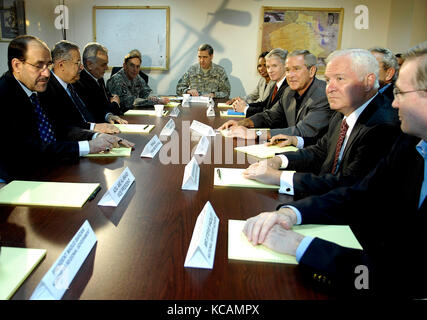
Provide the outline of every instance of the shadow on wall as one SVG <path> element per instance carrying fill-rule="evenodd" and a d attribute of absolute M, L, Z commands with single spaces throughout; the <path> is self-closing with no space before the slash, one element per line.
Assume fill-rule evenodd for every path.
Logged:
<path fill-rule="evenodd" d="M 172 60 L 169 68 L 173 69 L 180 64 L 180 70 L 176 73 L 177 78 L 171 80 L 167 89 L 166 88 L 167 93 L 174 94 L 176 93 L 176 86 L 179 79 L 188 69 L 193 64 L 197 62 L 197 49 L 201 44 L 206 43 L 210 44 L 214 49 L 214 54 L 217 52 L 224 52 L 224 47 L 221 43 L 220 39 L 216 39 L 211 36 L 211 33 L 217 23 L 220 22 L 231 25 L 240 26 L 248 26 L 251 22 L 251 15 L 249 12 L 231 9 L 227 9 L 226 7 L 230 0 L 224 0 L 218 9 L 212 13 L 207 13 L 207 19 L 210 20 L 206 26 L 199 31 L 190 26 L 183 19 L 175 19 L 180 24 L 187 30 L 179 41 L 175 42 L 181 47 L 189 47 L 186 51 L 181 51 L 177 49 L 173 51 L 175 56 L 172 64 Z M 234 93 L 239 94 L 239 90 L 243 87 L 239 79 L 233 77 L 236 81 L 232 82 L 230 77 L 229 79 L 231 84 L 231 97 Z M 157 92 L 157 84 L 170 74 L 166 73 L 159 76 L 156 81 L 151 82 L 153 78 L 150 78 L 150 86 L 153 90 L 153 92 Z M 231 62 L 229 62 L 229 69 L 220 63 L 226 70 L 229 77 L 231 72 Z M 187 44 L 194 35 L 198 38 L 189 46 Z M 233 87 L 234 83 L 239 89 L 235 90 Z M 243 89 L 240 94 L 244 93 Z"/>
<path fill-rule="evenodd" d="M 232 64 L 231 60 L 227 58 L 224 58 L 219 61 L 219 65 L 221 65 L 225 70 L 230 82 L 231 88 L 230 98 L 238 96 L 245 96 L 246 94 L 245 90 L 243 86 L 242 82 L 239 78 L 232 75 Z"/>

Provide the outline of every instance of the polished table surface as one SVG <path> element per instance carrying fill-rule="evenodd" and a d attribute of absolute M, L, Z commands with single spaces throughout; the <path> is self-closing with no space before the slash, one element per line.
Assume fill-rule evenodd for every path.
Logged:
<path fill-rule="evenodd" d="M 148 134 L 118 134 L 136 144 L 130 158 L 84 158 L 77 162 L 61 164 L 43 173 L 45 181 L 88 182 L 99 182 L 102 188 L 95 199 L 86 203 L 81 209 L 13 206 L 0 206 L 0 230 L 2 245 L 10 246 L 47 249 L 47 255 L 14 295 L 12 299 L 28 299 L 42 278 L 56 260 L 83 223 L 88 220 L 97 237 L 98 241 L 72 282 L 62 299 L 204 299 L 208 300 L 235 299 L 327 299 L 332 297 L 315 289 L 297 266 L 282 264 L 228 260 L 228 219 L 244 220 L 263 211 L 274 210 L 277 204 L 290 200 L 288 196 L 278 194 L 276 190 L 236 188 L 219 188 L 213 186 L 214 166 L 244 168 L 257 159 L 243 156 L 233 151 L 233 145 L 246 143 L 242 140 L 223 138 L 220 134 L 210 139 L 210 149 L 205 157 L 196 156 L 200 166 L 200 182 L 198 191 L 181 190 L 184 168 L 193 154 L 200 137 L 188 130 L 193 119 L 216 128 L 229 119 L 219 117 L 219 109 L 215 107 L 216 117 L 206 117 L 206 107 L 193 105 L 189 108 L 180 107 L 179 118 L 143 116 L 125 116 L 129 123 L 156 124 L 155 128 Z M 207 201 L 211 203 L 220 221 L 213 269 L 184 268 L 184 262 L 195 225 L 196 219 Z M 101 207 L 96 204 L 122 172 L 128 166 L 136 180 L 117 208 Z M 176 132 L 171 138 L 160 137 L 164 146 L 153 159 L 140 157 L 141 151 L 154 134 L 158 135 L 169 119 L 173 119 L 176 125 Z"/>

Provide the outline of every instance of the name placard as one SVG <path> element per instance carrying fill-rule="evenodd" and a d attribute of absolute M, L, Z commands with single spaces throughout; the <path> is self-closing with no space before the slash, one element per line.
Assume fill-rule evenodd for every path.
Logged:
<path fill-rule="evenodd" d="M 194 119 L 190 127 L 190 129 L 191 129 L 203 136 L 214 136 L 216 135 L 214 130 L 212 127 L 202 123 Z"/>
<path fill-rule="evenodd" d="M 207 111 L 206 115 L 209 117 L 215 117 L 215 113 L 213 105 L 209 105 L 207 109 Z"/>
<path fill-rule="evenodd" d="M 182 188 L 184 190 L 193 190 L 197 191 L 199 186 L 200 168 L 195 158 L 193 156 L 191 160 L 185 167 L 184 175 L 183 179 Z"/>
<path fill-rule="evenodd" d="M 98 203 L 98 205 L 103 206 L 110 206 L 117 207 L 122 199 L 129 189 L 132 184 L 135 180 L 135 178 L 128 167 L 126 167 L 119 177 L 115 182 L 104 195 Z"/>
<path fill-rule="evenodd" d="M 206 155 L 207 152 L 209 147 L 209 140 L 206 136 L 202 136 L 202 137 L 199 142 L 194 153 L 195 154 L 202 155 Z"/>
<path fill-rule="evenodd" d="M 146 157 L 153 158 L 157 153 L 163 145 L 162 143 L 157 136 L 158 135 L 154 135 L 153 137 L 147 144 L 144 148 L 141 154 L 141 157 Z"/>
<path fill-rule="evenodd" d="M 169 116 L 172 117 L 178 117 L 179 113 L 180 113 L 180 109 L 178 107 L 174 107 L 170 113 Z"/>
<path fill-rule="evenodd" d="M 175 128 L 175 122 L 171 118 L 166 124 L 164 128 L 162 130 L 160 134 L 160 136 L 170 136 L 173 132 Z"/>
<path fill-rule="evenodd" d="M 91 250 L 97 241 L 97 239 L 88 221 L 86 220 L 58 258 L 42 279 L 30 298 L 30 300 L 57 300 L 61 299 L 65 292 L 69 287 L 76 274 L 82 265 Z"/>
<path fill-rule="evenodd" d="M 213 268 L 216 245 L 219 223 L 219 219 L 209 201 L 208 201 L 199 215 L 197 219 L 190 244 L 185 261 L 184 267 L 202 268 L 209 269 Z"/>

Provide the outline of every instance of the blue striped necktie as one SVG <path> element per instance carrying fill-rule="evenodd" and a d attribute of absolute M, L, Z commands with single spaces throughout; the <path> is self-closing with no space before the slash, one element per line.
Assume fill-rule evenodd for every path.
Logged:
<path fill-rule="evenodd" d="M 36 93 L 33 93 L 30 97 L 30 99 L 32 103 L 35 108 L 35 112 L 37 117 L 37 122 L 38 128 L 40 135 L 41 140 L 46 143 L 56 142 L 55 134 L 53 130 L 52 126 L 42 108 L 41 107 Z"/>

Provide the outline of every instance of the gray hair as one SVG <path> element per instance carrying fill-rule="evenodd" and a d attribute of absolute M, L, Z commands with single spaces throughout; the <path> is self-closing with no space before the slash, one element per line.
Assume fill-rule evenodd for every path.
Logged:
<path fill-rule="evenodd" d="M 86 68 L 87 64 L 87 61 L 92 61 L 90 62 L 96 63 L 98 53 L 100 52 L 106 55 L 108 54 L 108 51 L 106 47 L 98 43 L 94 42 L 91 42 L 85 45 L 82 56 L 83 63 Z"/>
<path fill-rule="evenodd" d="M 203 44 L 199 46 L 198 51 L 208 51 L 209 55 L 212 55 L 214 52 L 214 50 L 212 46 L 208 44 Z"/>
<path fill-rule="evenodd" d="M 317 70 L 317 60 L 316 56 L 309 51 L 307 50 L 295 50 L 288 54 L 288 57 L 292 57 L 302 55 L 304 56 L 304 63 L 309 70 L 312 66 L 315 66 Z"/>
<path fill-rule="evenodd" d="M 403 53 L 404 63 L 411 60 L 419 60 L 418 68 L 413 78 L 413 83 L 416 90 L 427 90 L 427 40 L 409 49 L 407 52 Z"/>
<path fill-rule="evenodd" d="M 70 52 L 73 50 L 79 50 L 79 47 L 75 44 L 69 41 L 65 40 L 60 40 L 62 41 L 57 42 L 51 52 L 53 64 L 60 60 L 70 60 L 71 56 Z"/>
<path fill-rule="evenodd" d="M 358 75 L 360 82 L 364 79 L 367 74 L 372 73 L 375 75 L 374 89 L 379 89 L 379 79 L 378 81 L 379 74 L 379 66 L 378 62 L 371 52 L 367 50 L 363 49 L 345 49 L 343 50 L 337 50 L 333 52 L 327 57 L 326 62 L 327 64 L 334 59 L 340 57 L 346 56 L 350 58 L 352 62 L 351 65 L 352 70 Z"/>
<path fill-rule="evenodd" d="M 386 48 L 380 47 L 374 47 L 367 49 L 371 52 L 379 53 L 383 55 L 382 56 L 381 62 L 383 63 L 385 69 L 393 68 L 395 71 L 394 75 L 392 79 L 392 83 L 396 81 L 398 75 L 398 71 L 399 67 L 396 56 L 394 55 L 392 51 Z"/>
<path fill-rule="evenodd" d="M 280 48 L 277 48 L 273 49 L 267 54 L 265 56 L 266 59 L 270 58 L 275 57 L 281 60 L 282 64 L 286 64 L 285 63 L 288 53 L 288 51 Z"/>

